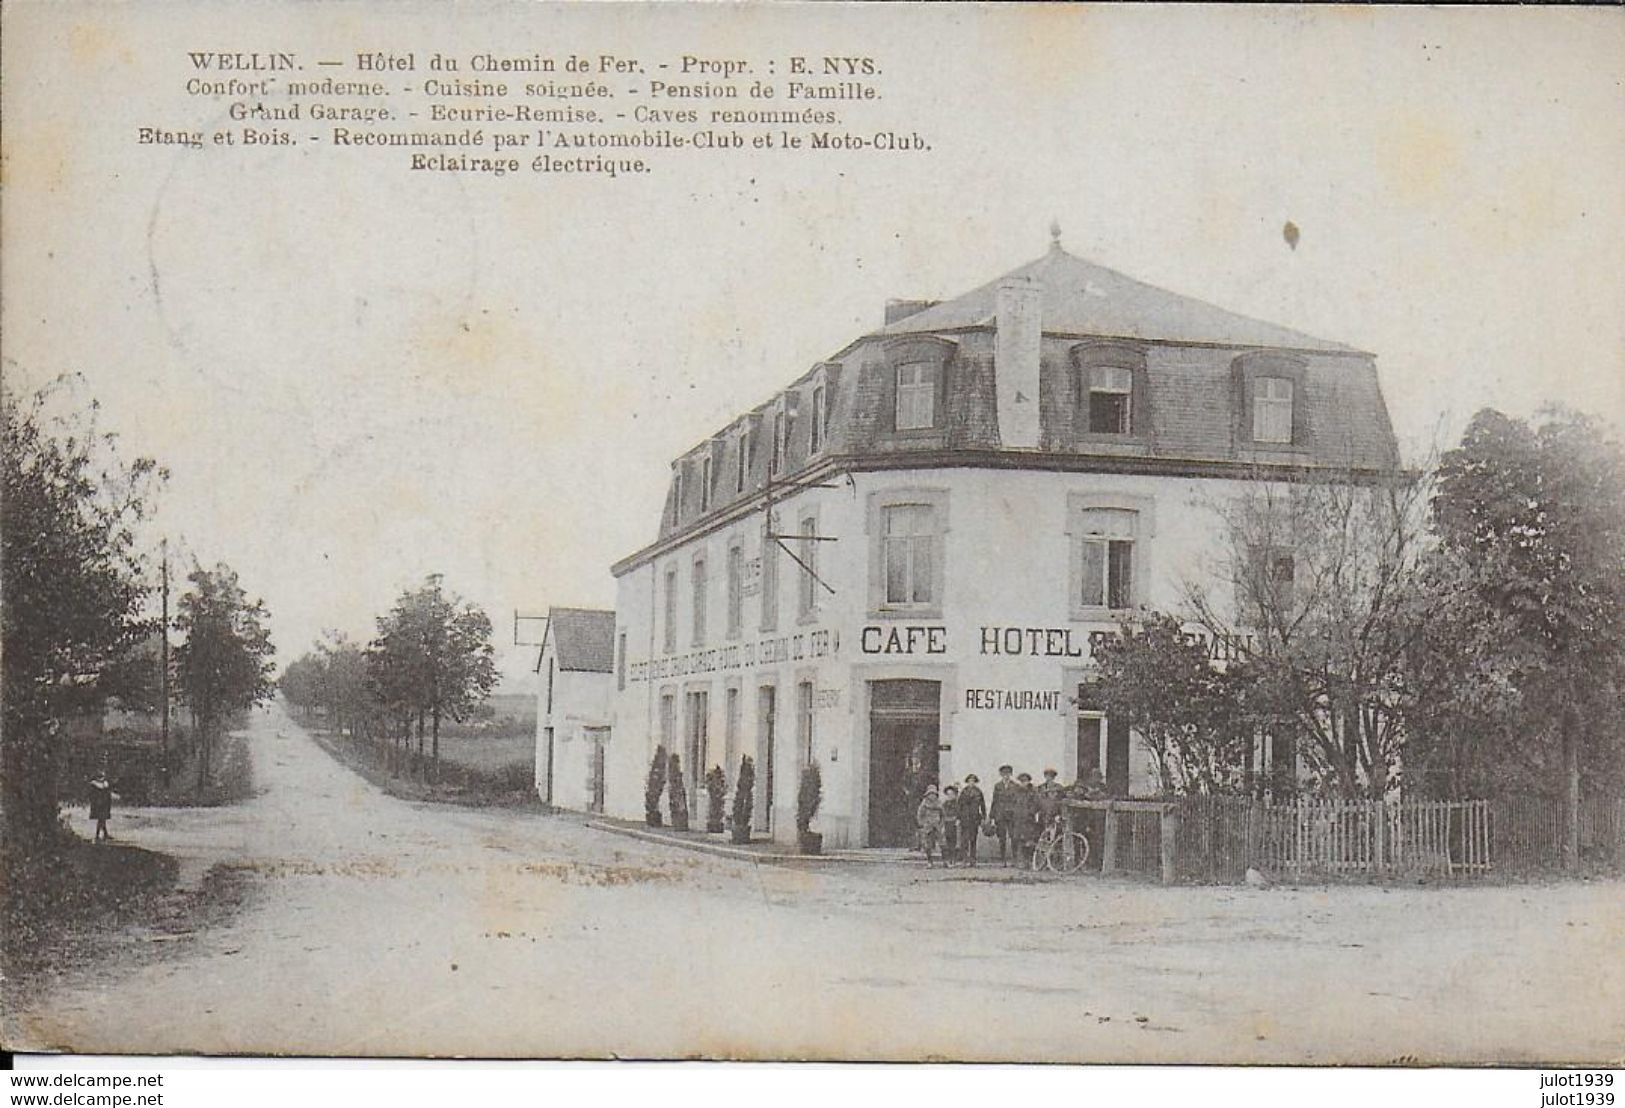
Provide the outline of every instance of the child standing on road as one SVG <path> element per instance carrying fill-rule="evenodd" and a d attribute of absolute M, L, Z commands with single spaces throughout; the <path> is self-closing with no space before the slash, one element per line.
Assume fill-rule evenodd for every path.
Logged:
<path fill-rule="evenodd" d="M 945 865 L 953 866 L 960 856 L 960 842 L 963 831 L 960 815 L 960 795 L 956 785 L 950 784 L 943 788 L 941 800 L 944 820 L 943 857 Z"/>
<path fill-rule="evenodd" d="M 945 822 L 943 808 L 936 785 L 929 785 L 918 807 L 916 816 L 922 848 L 925 854 L 928 867 L 934 866 L 934 852 L 940 856 Z"/>
<path fill-rule="evenodd" d="M 111 817 L 113 790 L 103 771 L 98 773 L 90 783 L 90 817 L 96 824 L 94 841 L 98 843 L 104 840 L 110 841 L 112 837 L 107 829 L 107 822 Z"/>

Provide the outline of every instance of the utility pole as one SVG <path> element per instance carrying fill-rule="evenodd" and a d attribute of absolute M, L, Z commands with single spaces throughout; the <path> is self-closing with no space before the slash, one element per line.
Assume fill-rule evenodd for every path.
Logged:
<path fill-rule="evenodd" d="M 161 568 L 162 623 L 161 632 L 161 697 L 162 701 L 161 716 L 161 772 L 165 786 L 169 784 L 170 707 L 169 576 L 167 558 L 167 536 L 162 541 Z"/>

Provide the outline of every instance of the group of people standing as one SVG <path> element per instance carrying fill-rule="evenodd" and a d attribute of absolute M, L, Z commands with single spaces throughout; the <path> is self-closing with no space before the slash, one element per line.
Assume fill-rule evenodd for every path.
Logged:
<path fill-rule="evenodd" d="M 1014 774 L 1012 765 L 999 766 L 999 780 L 993 785 L 991 804 L 983 794 L 976 774 L 967 774 L 963 787 L 950 783 L 939 791 L 936 785 L 929 785 L 915 812 L 920 846 L 930 867 L 940 858 L 947 865 L 977 865 L 978 839 L 984 835 L 997 840 L 1000 863 L 1025 868 L 1032 865 L 1034 847 L 1043 829 L 1059 817 L 1066 797 L 1098 798 L 1105 795 L 1105 783 L 1098 770 L 1092 769 L 1082 780 L 1070 787 L 1062 785 L 1054 768 L 1043 770 L 1043 783 L 1034 785 L 1031 773 Z"/>

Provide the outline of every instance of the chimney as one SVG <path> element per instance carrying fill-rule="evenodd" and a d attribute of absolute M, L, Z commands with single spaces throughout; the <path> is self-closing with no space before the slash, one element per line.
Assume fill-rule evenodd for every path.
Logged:
<path fill-rule="evenodd" d="M 1001 444 L 1007 447 L 1036 449 L 1040 441 L 1040 341 L 1042 326 L 1041 286 L 1033 277 L 1017 277 L 1001 282 L 996 293 L 995 385 Z"/>
<path fill-rule="evenodd" d="M 886 325 L 890 324 L 918 313 L 936 305 L 940 301 L 932 300 L 908 299 L 888 299 L 885 304 L 884 319 Z"/>

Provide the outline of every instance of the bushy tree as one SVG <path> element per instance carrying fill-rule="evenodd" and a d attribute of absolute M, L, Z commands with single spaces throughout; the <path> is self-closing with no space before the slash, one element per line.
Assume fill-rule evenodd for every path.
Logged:
<path fill-rule="evenodd" d="M 647 826 L 658 827 L 662 825 L 663 819 L 660 807 L 660 799 L 666 788 L 668 767 L 668 753 L 664 745 L 657 745 L 646 777 L 645 800 L 645 816 Z"/>
<path fill-rule="evenodd" d="M 1152 612 L 1137 624 L 1125 624 L 1118 637 L 1102 642 L 1095 650 L 1101 678 L 1098 687 L 1106 715 L 1136 730 L 1154 754 L 1162 792 L 1178 794 L 1235 792 L 1245 788 L 1253 728 L 1247 706 L 1254 675 L 1246 664 L 1216 668 L 1203 641 L 1185 632 L 1177 618 Z"/>
<path fill-rule="evenodd" d="M 58 799 L 56 729 L 67 717 L 99 709 L 108 696 L 121 693 L 116 672 L 155 624 L 141 616 L 150 590 L 134 533 L 164 475 L 150 458 L 121 459 L 114 438 L 98 429 L 95 405 L 73 407 L 71 382 L 65 381 L 23 399 L 0 387 L 0 571 L 3 689 L 0 695 L 0 730 L 3 734 L 3 808 L 10 851 L 28 851 L 55 833 Z M 51 414 L 64 403 L 72 409 L 65 415 Z"/>
<path fill-rule="evenodd" d="M 389 614 L 378 618 L 378 636 L 372 644 L 369 667 L 372 694 L 397 718 L 409 723 L 416 719 L 419 757 L 423 756 L 426 724 L 432 739 L 431 759 L 438 768 L 440 725 L 444 719 L 465 720 L 485 699 L 497 682 L 491 622 L 483 610 L 444 590 L 441 575 L 431 575 L 419 589 L 403 593 Z"/>
<path fill-rule="evenodd" d="M 180 598 L 176 625 L 185 638 L 175 652 L 176 675 L 181 697 L 191 706 L 200 740 L 198 770 L 199 789 L 207 783 L 214 743 L 224 722 L 232 715 L 271 697 L 274 649 L 264 622 L 268 616 L 261 600 L 249 600 L 234 570 L 222 563 L 211 570 L 196 566 L 188 577 L 192 588 Z"/>
<path fill-rule="evenodd" d="M 683 776 L 680 755 L 674 752 L 669 757 L 667 776 L 668 805 L 671 825 L 674 830 L 683 831 L 689 830 L 690 815 L 686 785 Z"/>
<path fill-rule="evenodd" d="M 1578 858 L 1578 801 L 1587 780 L 1618 784 L 1624 750 L 1616 727 L 1625 680 L 1625 452 L 1600 423 L 1582 415 L 1555 410 L 1531 423 L 1485 409 L 1473 418 L 1459 446 L 1442 457 L 1431 517 L 1440 545 L 1428 568 L 1429 581 L 1446 614 L 1438 635 L 1416 658 L 1416 669 L 1449 694 L 1433 701 L 1431 745 L 1420 752 L 1436 770 L 1494 786 L 1511 774 L 1566 798 L 1568 814 L 1567 861 Z"/>

